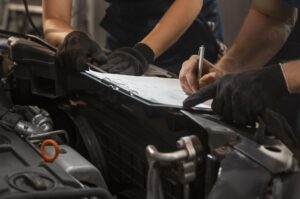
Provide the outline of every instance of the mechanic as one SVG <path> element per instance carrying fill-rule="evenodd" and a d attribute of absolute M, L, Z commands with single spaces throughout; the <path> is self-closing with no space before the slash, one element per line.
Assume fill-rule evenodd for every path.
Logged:
<path fill-rule="evenodd" d="M 183 90 L 189 94 L 194 94 L 185 100 L 184 105 L 190 107 L 214 97 L 212 106 L 213 110 L 227 121 L 242 125 L 250 124 L 257 120 L 257 116 L 263 114 L 267 107 L 272 107 L 280 99 L 300 92 L 300 60 L 295 60 L 283 63 L 279 63 L 268 67 L 263 67 L 281 48 L 285 43 L 296 22 L 297 16 L 297 10 L 300 6 L 300 2 L 295 0 L 253 0 L 251 7 L 238 36 L 227 54 L 214 66 L 208 63 L 204 64 L 204 73 L 199 82 L 196 75 L 197 71 L 197 56 L 193 56 L 183 64 L 183 67 L 180 73 L 180 79 Z"/>
<path fill-rule="evenodd" d="M 84 70 L 88 58 L 100 65 L 107 63 L 101 68 L 109 72 L 116 73 L 141 75 L 147 68 L 149 63 L 153 63 L 170 71 L 178 74 L 181 67 L 182 62 L 188 58 L 191 54 L 196 53 L 200 45 L 205 45 L 207 49 L 207 54 L 206 58 L 211 61 L 216 61 L 219 51 L 219 46 L 217 40 L 222 41 L 222 29 L 218 13 L 216 0 L 196 0 L 146 0 L 122 1 L 108 0 L 109 6 L 106 11 L 106 15 L 100 24 L 107 32 L 106 48 L 114 51 L 106 59 L 100 47 L 84 33 L 73 29 L 70 25 L 72 0 L 43 0 L 44 16 L 44 31 L 46 39 L 53 44 L 60 47 L 57 56 L 58 64 L 68 66 L 79 71 Z M 203 10 L 201 14 L 199 13 L 203 6 Z"/>

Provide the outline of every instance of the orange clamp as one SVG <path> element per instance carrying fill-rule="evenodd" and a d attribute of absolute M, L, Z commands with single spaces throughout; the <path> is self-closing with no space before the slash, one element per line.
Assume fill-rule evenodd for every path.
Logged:
<path fill-rule="evenodd" d="M 47 139 L 43 141 L 40 147 L 40 149 L 42 157 L 45 161 L 45 162 L 52 163 L 56 160 L 60 152 L 59 146 L 57 142 L 55 140 L 51 139 Z M 53 147 L 54 149 L 54 154 L 53 156 L 49 155 L 46 151 L 46 146 L 50 146 L 49 145 Z"/>

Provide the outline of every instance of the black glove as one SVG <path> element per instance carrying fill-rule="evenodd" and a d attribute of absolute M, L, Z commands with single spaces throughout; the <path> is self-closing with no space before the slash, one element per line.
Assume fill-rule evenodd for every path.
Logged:
<path fill-rule="evenodd" d="M 128 75 L 140 75 L 144 74 L 147 70 L 150 63 L 153 62 L 154 58 L 154 53 L 150 47 L 149 47 L 145 44 L 139 43 L 132 48 L 128 47 L 123 47 L 116 50 L 111 53 L 108 57 L 107 64 L 100 66 L 100 68 L 110 73 L 114 73 Z"/>
<path fill-rule="evenodd" d="M 235 74 L 226 75 L 212 84 L 199 90 L 197 93 L 187 98 L 184 102 L 184 107 L 191 107 L 208 100 L 209 99 L 214 98 L 212 105 L 212 109 L 218 114 L 222 116 L 227 121 L 242 125 L 253 124 L 257 119 L 257 115 L 261 114 L 266 109 L 264 108 L 269 107 L 281 97 L 289 94 L 283 73 L 280 64 L 268 67 L 258 70 L 256 70 Z"/>
<path fill-rule="evenodd" d="M 60 66 L 65 67 L 68 71 L 75 72 L 82 72 L 88 68 L 87 63 L 96 63 L 97 65 L 101 65 L 105 63 L 107 58 L 105 54 L 97 43 L 91 39 L 88 35 L 83 32 L 79 31 L 73 31 L 66 36 L 63 43 L 59 48 L 56 54 L 56 64 Z"/>

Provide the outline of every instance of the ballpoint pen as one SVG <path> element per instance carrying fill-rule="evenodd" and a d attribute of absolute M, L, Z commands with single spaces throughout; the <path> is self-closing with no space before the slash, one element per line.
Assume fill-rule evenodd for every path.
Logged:
<path fill-rule="evenodd" d="M 96 66 L 96 65 L 90 63 L 86 63 L 86 64 L 89 68 L 90 69 L 96 70 L 97 72 L 106 73 L 108 73 L 102 69 L 101 68 Z"/>
<path fill-rule="evenodd" d="M 199 54 L 198 61 L 198 69 L 197 73 L 198 79 L 200 79 L 202 75 L 202 71 L 204 59 L 205 49 L 205 48 L 203 45 L 199 47 L 198 56 Z"/>

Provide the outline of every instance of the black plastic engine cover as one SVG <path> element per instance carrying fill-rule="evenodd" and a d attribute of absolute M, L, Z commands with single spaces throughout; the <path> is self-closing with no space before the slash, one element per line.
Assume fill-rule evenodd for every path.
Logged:
<path fill-rule="evenodd" d="M 35 148 L 19 137 L 14 132 L 10 132 L 0 127 L 0 158 L 1 162 L 0 167 L 0 198 L 80 198 L 92 196 L 103 199 L 110 198 L 108 192 L 102 189 L 83 189 L 82 185 L 58 166 L 54 163 L 50 164 L 44 162 L 39 153 Z"/>
<path fill-rule="evenodd" d="M 44 97 L 50 99 L 54 99 L 64 97 L 70 93 L 79 90 L 84 90 L 93 87 L 93 81 L 83 77 L 79 74 L 71 74 L 62 67 L 56 65 L 55 60 L 56 49 L 49 47 L 46 42 L 38 42 L 25 38 L 10 37 L 8 41 L 8 52 L 10 60 L 14 62 L 14 75 L 16 82 L 16 92 L 21 93 L 21 97 L 24 98 L 28 95 L 34 95 Z"/>

